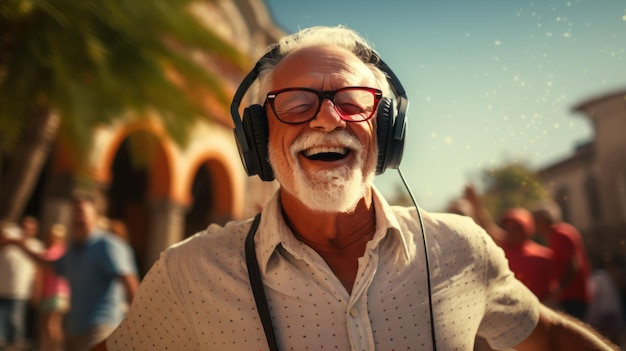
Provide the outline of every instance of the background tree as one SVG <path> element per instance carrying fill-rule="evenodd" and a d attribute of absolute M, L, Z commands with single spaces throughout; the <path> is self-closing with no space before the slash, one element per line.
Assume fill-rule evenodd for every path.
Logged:
<path fill-rule="evenodd" d="M 483 171 L 482 178 L 484 193 L 482 197 L 482 203 L 492 215 L 495 218 L 500 218 L 501 214 L 506 210 L 513 207 L 522 207 L 529 208 L 538 200 L 545 198 L 549 196 L 547 191 L 541 184 L 536 174 L 532 171 L 525 164 L 514 162 L 506 164 L 501 167 Z"/>
<path fill-rule="evenodd" d="M 390 196 L 389 201 L 390 204 L 400 206 L 414 206 L 411 196 L 407 190 L 403 185 L 396 184 L 393 190 L 393 192 Z"/>
<path fill-rule="evenodd" d="M 204 109 L 206 102 L 197 96 L 210 96 L 226 104 L 228 99 L 217 76 L 192 59 L 191 49 L 214 54 L 237 67 L 243 67 L 245 61 L 238 52 L 202 25 L 189 10 L 192 0 L 161 0 L 139 1 L 117 0 L 1 0 L 0 5 L 0 151 L 4 157 L 5 174 L 0 181 L 0 220 L 18 220 L 31 194 L 54 140 L 61 139 L 75 152 L 77 160 L 83 160 L 88 153 L 94 127 L 122 118 L 145 118 L 150 112 L 156 112 L 175 141 L 185 145 L 188 130 L 194 121 L 206 114 Z"/>

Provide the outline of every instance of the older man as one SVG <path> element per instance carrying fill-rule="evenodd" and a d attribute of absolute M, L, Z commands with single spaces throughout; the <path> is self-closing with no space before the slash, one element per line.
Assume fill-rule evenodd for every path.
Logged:
<path fill-rule="evenodd" d="M 223 227 L 211 226 L 203 233 L 167 250 L 144 278 L 126 319 L 99 349 L 120 350 L 263 350 L 267 349 L 404 350 L 409 349 L 472 350 L 477 333 L 496 348 L 516 347 L 520 350 L 607 350 L 611 347 L 591 331 L 543 307 L 528 289 L 513 276 L 499 246 L 469 218 L 447 214 L 420 214 L 417 207 L 391 207 L 373 186 L 374 174 L 398 166 L 403 139 L 406 96 L 395 76 L 358 34 L 344 27 L 313 27 L 287 37 L 262 58 L 235 95 L 233 113 L 238 141 L 248 174 L 257 174 L 264 180 L 277 179 L 281 186 L 255 221 L 230 222 Z M 237 112 L 242 93 L 257 79 L 259 103 L 244 110 L 243 122 Z"/>

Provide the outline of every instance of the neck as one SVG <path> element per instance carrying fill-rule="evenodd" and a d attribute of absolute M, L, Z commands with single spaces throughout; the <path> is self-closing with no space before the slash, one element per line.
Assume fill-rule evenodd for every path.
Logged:
<path fill-rule="evenodd" d="M 79 223 L 74 226 L 74 233 L 73 238 L 74 242 L 82 245 L 83 244 L 88 240 L 88 238 L 93 230 L 95 230 L 96 226 L 91 224 Z"/>
<path fill-rule="evenodd" d="M 281 202 L 283 214 L 286 222 L 297 239 L 309 246 L 321 256 L 349 292 L 351 292 L 358 269 L 358 259 L 363 256 L 367 242 L 372 239 L 376 228 L 375 213 L 370 190 L 367 196 L 361 199 L 354 210 L 348 213 L 320 212 L 310 210 L 301 202 L 286 192 L 281 192 Z"/>

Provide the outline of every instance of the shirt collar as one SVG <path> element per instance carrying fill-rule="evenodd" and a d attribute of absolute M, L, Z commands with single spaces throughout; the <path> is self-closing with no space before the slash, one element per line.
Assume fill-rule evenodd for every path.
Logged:
<path fill-rule="evenodd" d="M 255 238 L 256 249 L 260 267 L 264 275 L 271 257 L 275 252 L 279 245 L 289 248 L 294 248 L 303 246 L 304 244 L 297 240 L 285 222 L 281 209 L 279 191 L 276 191 L 272 197 L 266 204 L 262 212 L 261 220 Z M 401 227 L 391 207 L 377 189 L 373 186 L 373 200 L 376 216 L 376 230 L 374 236 L 368 245 L 372 248 L 376 247 L 388 234 L 393 233 L 394 237 L 398 238 L 408 261 L 409 255 L 407 232 L 400 230 Z"/>

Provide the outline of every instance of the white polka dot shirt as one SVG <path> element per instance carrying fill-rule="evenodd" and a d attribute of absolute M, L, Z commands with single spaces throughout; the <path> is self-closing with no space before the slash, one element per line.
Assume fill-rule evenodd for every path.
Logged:
<path fill-rule="evenodd" d="M 359 261 L 359 267 L 353 291 L 350 295 L 319 255 L 292 235 L 282 218 L 277 195 L 265 206 L 255 240 L 257 256 L 280 350 L 432 350 L 428 281 L 420 226 L 415 208 L 390 207 L 379 193 L 374 193 L 377 230 Z M 107 341 L 108 350 L 267 350 L 268 346 L 249 283 L 243 244 L 252 221 L 230 222 L 223 228 L 214 226 L 165 251 L 143 280 L 126 318 Z M 539 302 L 510 272 L 503 253 L 484 232 L 468 218 L 455 215 L 422 213 L 429 251 L 430 275 L 437 350 L 472 350 L 476 334 L 488 339 L 494 348 L 511 348 L 530 335 L 538 319 Z"/>

